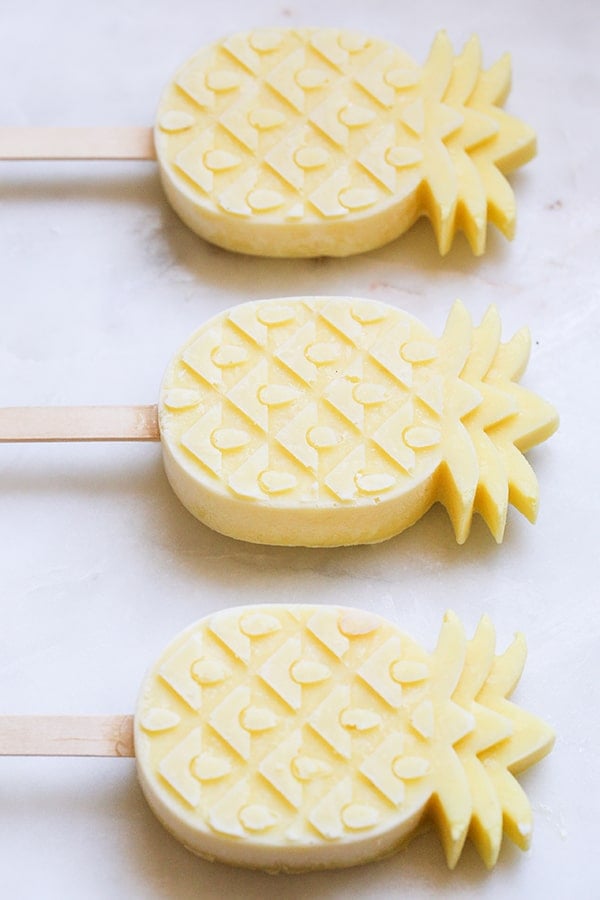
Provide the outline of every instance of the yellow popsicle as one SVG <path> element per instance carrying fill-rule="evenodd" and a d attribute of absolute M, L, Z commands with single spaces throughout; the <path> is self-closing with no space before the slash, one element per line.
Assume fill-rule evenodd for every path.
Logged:
<path fill-rule="evenodd" d="M 475 254 L 484 252 L 488 219 L 511 239 L 515 226 L 515 199 L 505 175 L 533 157 L 537 146 L 533 129 L 501 108 L 510 88 L 510 59 L 505 55 L 488 70 L 482 70 L 481 49 L 474 36 L 456 56 L 445 32 L 437 34 L 427 61 L 421 66 L 390 42 L 342 29 L 268 29 L 236 34 L 203 50 L 182 66 L 161 96 L 155 132 L 156 150 L 166 196 L 185 223 L 202 237 L 230 250 L 256 255 L 293 257 L 344 256 L 380 247 L 402 234 L 421 216 L 430 217 L 441 254 L 447 253 L 458 230 L 464 231 Z"/>
<path fill-rule="evenodd" d="M 215 530 L 246 541 L 285 545 L 334 546 L 383 541 L 410 526 L 438 500 L 447 508 L 459 543 L 467 539 L 474 511 L 482 515 L 497 541 L 502 541 L 509 502 L 533 522 L 538 509 L 537 479 L 522 453 L 551 435 L 559 423 L 555 408 L 518 384 L 529 355 L 529 335 L 524 329 L 504 345 L 500 340 L 500 319 L 493 307 L 475 328 L 462 304 L 454 305 L 441 339 L 403 311 L 372 300 L 324 297 L 257 301 L 237 306 L 211 319 L 187 341 L 169 366 L 160 392 L 159 417 L 165 470 L 176 495 L 195 516 Z"/>
<path fill-rule="evenodd" d="M 504 830 L 522 849 L 528 848 L 532 829 L 531 805 L 513 775 L 541 759 L 553 747 L 553 732 L 545 723 L 507 700 L 519 679 L 527 652 L 520 634 L 504 654 L 496 657 L 494 629 L 487 618 L 482 619 L 473 638 L 468 641 L 456 615 L 446 615 L 436 649 L 430 654 L 396 626 L 376 615 L 339 607 L 284 604 L 227 609 L 199 621 L 176 638 L 153 666 L 142 687 L 134 727 L 138 775 L 148 803 L 167 829 L 191 851 L 213 860 L 276 872 L 352 866 L 391 853 L 410 837 L 421 822 L 432 822 L 438 829 L 449 867 L 455 867 L 468 835 L 489 868 L 496 863 Z"/>

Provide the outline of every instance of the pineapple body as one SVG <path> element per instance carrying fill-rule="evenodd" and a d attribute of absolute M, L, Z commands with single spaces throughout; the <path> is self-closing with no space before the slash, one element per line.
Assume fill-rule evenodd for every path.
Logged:
<path fill-rule="evenodd" d="M 455 615 L 446 615 L 436 649 L 431 654 L 395 625 L 378 616 L 340 607 L 280 604 L 227 609 L 200 621 L 175 639 L 152 668 L 143 685 L 135 719 L 135 749 L 140 783 L 153 810 L 166 827 L 194 853 L 219 861 L 272 871 L 347 867 L 396 851 L 422 821 L 438 828 L 450 868 L 456 864 L 468 834 L 488 867 L 495 865 L 504 829 L 523 849 L 529 845 L 532 822 L 531 807 L 513 774 L 544 757 L 554 743 L 551 728 L 506 699 L 520 677 L 526 653 L 520 636 L 502 656 L 496 656 L 493 626 L 484 618 L 470 641 Z"/>
<path fill-rule="evenodd" d="M 445 33 L 437 35 L 426 63 L 421 67 L 393 44 L 343 29 L 274 29 L 236 34 L 203 50 L 181 67 L 161 97 L 154 139 L 162 180 L 169 201 L 186 224 L 208 240 L 233 251 L 265 256 L 344 256 L 372 249 L 397 238 L 420 216 L 430 217 L 441 253 L 448 251 L 457 230 L 463 229 L 476 255 L 484 251 L 488 217 L 510 238 L 515 227 L 515 201 L 504 174 L 528 161 L 535 154 L 535 136 L 531 128 L 501 109 L 510 85 L 510 64 L 507 56 L 486 72 L 482 70 L 479 42 L 473 37 L 456 57 Z"/>
<path fill-rule="evenodd" d="M 354 298 L 296 298 L 245 303 L 214 317 L 190 338 L 171 363 L 162 384 L 159 413 L 165 468 L 175 493 L 194 515 L 215 530 L 243 540 L 279 545 L 334 546 L 382 541 L 412 525 L 438 499 L 448 508 L 459 542 L 466 538 L 474 510 L 482 513 L 498 539 L 502 537 L 517 442 L 522 450 L 548 436 L 557 425 L 554 409 L 518 386 L 513 379 L 515 365 L 523 366 L 527 348 L 520 339 L 515 346 L 499 344 L 497 316 L 492 310 L 478 330 L 473 328 L 463 306 L 455 306 L 442 339 L 435 338 L 427 328 L 408 314 L 382 303 Z M 533 516 L 537 493 L 529 480 L 520 493 L 520 509 Z M 490 463 L 490 446 L 496 454 L 496 469 Z"/>

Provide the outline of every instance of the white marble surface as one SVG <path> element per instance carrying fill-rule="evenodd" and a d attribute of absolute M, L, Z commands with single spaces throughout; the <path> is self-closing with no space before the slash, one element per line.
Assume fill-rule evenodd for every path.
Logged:
<path fill-rule="evenodd" d="M 446 27 L 457 49 L 476 29 L 489 65 L 507 48 L 513 54 L 514 80 L 508 108 L 537 126 L 540 156 L 513 178 L 519 209 L 518 235 L 512 244 L 492 232 L 486 257 L 474 260 L 461 237 L 445 260 L 438 257 L 426 222 L 392 246 L 348 261 L 265 261 L 230 256 L 190 235 L 167 207 L 153 164 L 0 164 L 0 404 L 153 403 L 166 362 L 188 333 L 211 314 L 247 299 L 294 294 L 351 294 L 381 299 L 409 310 L 439 333 L 452 300 L 461 296 L 477 321 L 491 301 L 501 309 L 506 335 L 529 323 L 535 343 L 525 383 L 557 404 L 563 420 L 557 436 L 530 454 L 541 484 L 541 511 L 535 528 L 511 511 L 504 545 L 497 547 L 479 520 L 466 546 L 456 546 L 445 512 L 438 507 L 409 532 L 379 546 L 322 551 L 252 547 L 213 534 L 189 516 L 169 491 L 156 445 L 0 447 L 0 563 L 3 583 L 0 637 L 0 710 L 9 713 L 106 713 L 132 710 L 143 671 L 175 632 L 209 611 L 244 602 L 309 600 L 373 607 L 432 647 L 445 608 L 455 608 L 470 632 L 484 611 L 496 622 L 501 647 L 521 628 L 528 637 L 529 660 L 515 699 L 553 724 L 559 737 L 553 754 L 521 778 L 536 813 L 533 846 L 524 856 L 506 841 L 494 873 L 487 873 L 470 846 L 453 874 L 447 871 L 437 838 L 428 834 L 391 859 L 350 871 L 277 878 L 210 865 L 191 856 L 163 831 L 144 803 L 131 760 L 0 760 L 0 892 L 9 898 L 258 898 L 273 890 L 282 898 L 367 898 L 447 896 L 589 898 L 600 897 L 598 851 L 599 762 L 598 419 L 599 266 L 598 67 L 599 18 L 596 0 L 506 0 L 501 6 L 432 0 L 406 9 L 390 0 L 309 2 L 142 0 L 3 0 L 0 9 L 0 123 L 5 124 L 150 124 L 161 86 L 177 65 L 202 44 L 253 25 L 344 25 L 390 38 L 422 62 L 436 29 Z"/>

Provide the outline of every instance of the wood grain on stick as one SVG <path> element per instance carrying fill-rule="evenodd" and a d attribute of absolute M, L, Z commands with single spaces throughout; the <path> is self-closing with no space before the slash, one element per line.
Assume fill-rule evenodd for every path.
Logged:
<path fill-rule="evenodd" d="M 145 127 L 0 127 L 0 160 L 152 160 L 156 158 L 152 128 Z"/>
<path fill-rule="evenodd" d="M 10 407 L 0 408 L 0 443 L 39 442 L 104 441 L 160 441 L 157 405 L 144 406 L 38 407 Z"/>
<path fill-rule="evenodd" d="M 133 715 L 93 716 L 17 716 L 0 716 L 0 756 L 57 756 L 134 757 L 133 726 Z"/>

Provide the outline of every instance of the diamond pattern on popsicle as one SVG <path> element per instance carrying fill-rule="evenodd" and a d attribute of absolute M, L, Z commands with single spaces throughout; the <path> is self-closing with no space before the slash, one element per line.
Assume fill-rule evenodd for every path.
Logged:
<path fill-rule="evenodd" d="M 420 81 L 419 67 L 402 52 L 383 42 L 332 29 L 280 31 L 270 47 L 264 47 L 258 33 L 239 34 L 195 58 L 183 68 L 160 105 L 159 132 L 170 167 L 198 191 L 198 201 L 239 217 L 275 215 L 284 221 L 302 218 L 340 218 L 386 201 L 405 182 L 414 189 L 419 180 L 406 174 L 421 161 L 420 153 L 402 153 L 405 141 L 401 119 L 393 107 L 403 104 L 403 95 Z M 393 78 L 403 71 L 404 79 Z"/>
<path fill-rule="evenodd" d="M 415 332 L 415 322 L 400 313 L 391 317 L 379 305 L 360 302 L 341 305 L 325 301 L 268 308 L 255 303 L 236 308 L 228 319 L 195 337 L 182 354 L 178 382 L 186 378 L 190 386 L 170 391 L 178 397 L 192 396 L 194 403 L 174 402 L 168 413 L 173 422 L 181 420 L 180 445 L 196 462 L 238 496 L 286 502 L 292 497 L 305 500 L 317 497 L 337 498 L 341 502 L 382 495 L 415 474 L 418 454 L 425 458 L 434 456 L 436 440 L 407 441 L 408 429 L 423 418 L 423 409 L 434 425 L 443 406 L 443 382 L 440 375 L 425 379 L 421 386 L 413 368 L 435 359 L 434 345 Z"/>
<path fill-rule="evenodd" d="M 371 747 L 393 712 L 387 702 L 381 649 L 389 646 L 381 620 L 374 616 L 328 608 L 297 607 L 293 614 L 272 608 L 243 614 L 228 610 L 215 615 L 171 650 L 160 664 L 147 699 L 148 708 L 141 717 L 142 727 L 150 740 L 163 740 L 157 759 L 158 776 L 186 807 L 205 817 L 209 828 L 228 835 L 258 835 L 286 821 L 286 829 L 314 828 L 327 839 L 375 826 L 383 816 L 381 800 L 371 787 L 354 785 L 352 757 L 358 747 L 368 771 L 371 753 L 359 747 Z M 378 699 L 368 709 L 360 705 L 362 676 L 353 674 L 351 656 L 356 653 L 365 658 Z M 243 763 L 254 765 L 263 780 L 236 775 Z M 392 656 L 397 663 L 402 650 L 396 639 Z M 367 732 L 370 736 L 367 744 L 360 743 Z"/>

